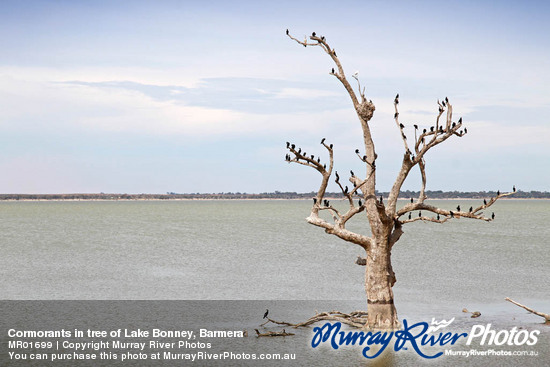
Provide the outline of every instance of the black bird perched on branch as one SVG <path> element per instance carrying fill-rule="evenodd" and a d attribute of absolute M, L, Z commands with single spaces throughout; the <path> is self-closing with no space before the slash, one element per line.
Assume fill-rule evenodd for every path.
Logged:
<path fill-rule="evenodd" d="M 427 131 L 427 129 L 423 129 L 423 130 L 424 135 Z"/>
<path fill-rule="evenodd" d="M 317 162 L 318 163 L 320 163 L 320 157 L 318 157 Z"/>
<path fill-rule="evenodd" d="M 324 198 L 323 204 L 324 202 L 325 207 L 328 207 L 329 205 L 329 201 L 325 199 Z"/>
<path fill-rule="evenodd" d="M 471 206 L 469 209 L 470 214 L 473 210 L 473 207 Z"/>
<path fill-rule="evenodd" d="M 313 32 L 312 35 L 312 37 L 315 37 L 316 36 L 316 32 Z"/>
<path fill-rule="evenodd" d="M 367 157 L 368 156 L 364 155 L 362 160 L 365 162 L 367 162 Z"/>
<path fill-rule="evenodd" d="M 355 176 L 353 171 L 351 170 L 350 169 L 350 173 L 353 178 Z"/>
<path fill-rule="evenodd" d="M 383 196 L 380 196 L 380 204 L 383 204 Z"/>
<path fill-rule="evenodd" d="M 322 139 L 320 144 L 323 144 L 326 138 L 324 138 Z"/>
<path fill-rule="evenodd" d="M 415 124 L 413 125 L 416 131 L 418 129 L 418 125 Z"/>
<path fill-rule="evenodd" d="M 491 218 L 494 220 L 495 219 L 495 215 L 493 211 Z"/>
<path fill-rule="evenodd" d="M 412 214 L 410 211 L 409 214 L 408 218 L 409 220 L 412 219 Z"/>
<path fill-rule="evenodd" d="M 450 216 L 451 218 L 454 217 L 454 214 L 451 210 L 450 212 Z"/>
<path fill-rule="evenodd" d="M 362 201 L 363 200 L 359 199 L 358 204 L 361 208 L 362 205 Z"/>
<path fill-rule="evenodd" d="M 286 142 L 286 148 L 288 149 L 290 147 L 290 143 L 288 142 Z"/>
<path fill-rule="evenodd" d="M 267 309 L 266 308 L 266 312 L 265 312 L 263 317 L 264 319 L 267 318 L 269 310 Z"/>
<path fill-rule="evenodd" d="M 497 192 L 497 196 L 499 196 L 500 195 L 500 191 L 498 190 Z"/>
<path fill-rule="evenodd" d="M 314 206 L 317 202 L 317 199 L 315 198 L 313 198 Z"/>
<path fill-rule="evenodd" d="M 513 188 L 513 192 L 516 192 L 516 188 L 514 184 Z"/>
<path fill-rule="evenodd" d="M 301 148 L 299 148 L 298 151 L 299 155 L 301 152 Z"/>
<path fill-rule="evenodd" d="M 447 97 L 446 98 L 445 96 L 445 101 L 448 105 L 449 101 Z"/>
<path fill-rule="evenodd" d="M 421 211 L 419 211 L 418 216 L 419 218 L 422 217 Z"/>
<path fill-rule="evenodd" d="M 435 131 L 434 130 L 434 126 L 431 126 L 430 129 L 431 132 Z"/>
<path fill-rule="evenodd" d="M 326 164 L 324 164 L 323 167 L 326 171 Z"/>
<path fill-rule="evenodd" d="M 440 220 L 440 216 L 441 215 L 437 214 L 437 220 Z"/>
<path fill-rule="evenodd" d="M 454 121 L 452 124 L 452 128 L 455 128 L 456 124 Z"/>
<path fill-rule="evenodd" d="M 344 190 L 344 194 L 347 194 L 348 192 L 348 186 L 346 185 Z"/>
<path fill-rule="evenodd" d="M 295 148 L 295 144 L 292 144 L 291 147 L 294 151 Z"/>
<path fill-rule="evenodd" d="M 289 35 L 289 31 L 290 30 L 286 29 L 286 34 Z"/>
<path fill-rule="evenodd" d="M 456 209 L 458 209 L 456 210 L 460 212 L 461 209 L 459 204 Z"/>
<path fill-rule="evenodd" d="M 412 197 L 410 199 L 411 204 L 412 202 L 413 204 L 413 200 L 414 201 Z"/>
<path fill-rule="evenodd" d="M 338 182 L 339 182 L 339 176 L 336 170 L 335 173 L 335 177 L 336 177 L 335 181 Z"/>
<path fill-rule="evenodd" d="M 485 206 L 486 204 L 487 206 L 487 202 L 486 199 L 483 200 Z"/>
<path fill-rule="evenodd" d="M 331 150 L 333 148 L 333 144 L 331 144 L 329 146 Z"/>
<path fill-rule="evenodd" d="M 459 124 L 463 123 L 462 122 L 462 117 L 460 117 L 458 121 Z"/>
<path fill-rule="evenodd" d="M 399 125 L 402 130 L 404 127 L 405 127 L 401 122 L 400 125 Z"/>
<path fill-rule="evenodd" d="M 397 104 L 399 103 L 399 94 L 398 92 L 394 100 L 394 103 Z"/>
<path fill-rule="evenodd" d="M 359 149 L 356 149 L 355 152 L 357 154 L 359 154 Z"/>
<path fill-rule="evenodd" d="M 335 69 L 333 67 L 332 69 L 332 74 L 336 73 L 335 72 Z"/>
<path fill-rule="evenodd" d="M 394 119 L 396 119 L 398 117 L 399 113 L 397 111 L 394 115 Z"/>
<path fill-rule="evenodd" d="M 467 133 L 467 128 L 464 128 L 464 133 Z"/>

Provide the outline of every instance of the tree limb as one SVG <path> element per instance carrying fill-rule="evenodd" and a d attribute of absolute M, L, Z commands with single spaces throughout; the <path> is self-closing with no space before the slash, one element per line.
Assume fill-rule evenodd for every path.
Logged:
<path fill-rule="evenodd" d="M 550 314 L 546 314 L 541 312 L 539 312 L 526 306 L 519 303 L 507 297 L 506 296 L 505 300 L 510 302 L 536 315 L 543 317 L 545 320 L 545 324 L 549 324 L 550 326 Z"/>

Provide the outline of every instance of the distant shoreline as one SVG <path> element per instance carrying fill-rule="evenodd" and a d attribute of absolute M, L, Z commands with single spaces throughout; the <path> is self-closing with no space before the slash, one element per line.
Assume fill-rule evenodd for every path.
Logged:
<path fill-rule="evenodd" d="M 317 194 L 314 192 L 306 193 L 284 192 L 252 194 L 244 193 L 211 193 L 179 194 L 175 193 L 159 194 L 132 194 L 98 193 L 91 194 L 87 193 L 61 194 L 0 194 L 0 201 L 168 201 L 181 201 L 242 200 L 310 200 Z M 461 192 L 425 191 L 429 200 L 473 200 L 488 199 L 496 196 L 496 192 Z M 550 199 L 550 192 L 546 192 L 532 191 L 528 192 L 518 191 L 514 195 L 501 198 L 507 200 L 544 199 Z M 418 198 L 420 192 L 408 191 L 400 192 L 400 200 L 409 200 Z M 324 198 L 331 200 L 336 200 L 344 198 L 341 193 L 326 193 Z M 388 192 L 377 192 L 376 197 L 382 196 L 387 200 Z"/>

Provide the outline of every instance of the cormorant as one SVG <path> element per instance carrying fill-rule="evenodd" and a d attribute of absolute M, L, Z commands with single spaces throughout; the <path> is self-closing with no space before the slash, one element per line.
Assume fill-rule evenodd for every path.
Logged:
<path fill-rule="evenodd" d="M 513 192 L 516 192 L 516 188 L 514 184 L 513 188 Z"/>
<path fill-rule="evenodd" d="M 333 50 L 333 53 L 336 58 L 337 56 L 335 50 Z"/>
<path fill-rule="evenodd" d="M 365 162 L 367 162 L 367 157 L 368 156 L 364 155 L 362 160 Z"/>
<path fill-rule="evenodd" d="M 344 194 L 347 194 L 348 192 L 348 186 L 346 185 L 344 190 Z"/>
<path fill-rule="evenodd" d="M 403 139 L 407 139 L 405 134 L 402 134 Z"/>
<path fill-rule="evenodd" d="M 491 218 L 494 220 L 495 219 L 495 215 L 493 211 Z"/>
<path fill-rule="evenodd" d="M 335 72 L 335 69 L 333 67 L 332 69 L 332 74 L 336 73 Z"/>
<path fill-rule="evenodd" d="M 351 170 L 350 169 L 351 176 L 354 177 L 355 176 L 353 171 Z"/>
<path fill-rule="evenodd" d="M 383 204 L 383 196 L 380 196 L 380 204 Z"/>
<path fill-rule="evenodd" d="M 412 162 L 413 160 L 414 162 L 415 157 L 413 154 L 411 157 Z"/>
<path fill-rule="evenodd" d="M 441 126 L 440 125 L 439 130 L 442 134 L 443 132 L 443 127 Z"/>
<path fill-rule="evenodd" d="M 408 218 L 409 220 L 412 219 L 412 214 L 413 213 L 409 212 L 409 217 Z"/>
<path fill-rule="evenodd" d="M 317 158 L 317 163 L 320 163 L 320 157 Z"/>
<path fill-rule="evenodd" d="M 314 159 L 314 155 L 312 155 L 310 156 L 313 161 Z"/>
<path fill-rule="evenodd" d="M 394 115 L 394 119 L 398 117 L 399 113 L 397 111 Z"/>
<path fill-rule="evenodd" d="M 326 205 L 327 207 L 330 206 L 330 203 L 327 199 L 326 201 Z"/>
<path fill-rule="evenodd" d="M 317 199 L 315 198 L 313 198 L 314 206 L 317 202 Z"/>
<path fill-rule="evenodd" d="M 340 181 L 339 180 L 339 176 L 336 170 L 335 172 L 336 182 Z"/>
<path fill-rule="evenodd" d="M 449 101 L 447 97 L 446 98 L 445 96 L 445 101 L 448 105 Z"/>
<path fill-rule="evenodd" d="M 442 107 L 439 107 L 439 113 L 442 113 L 444 111 Z"/>
<path fill-rule="evenodd" d="M 291 144 L 291 147 L 294 151 L 295 147 L 295 144 Z"/>
<path fill-rule="evenodd" d="M 331 150 L 333 148 L 333 144 L 331 144 L 329 146 Z"/>
<path fill-rule="evenodd" d="M 399 94 L 398 92 L 394 100 L 394 103 L 397 104 L 399 103 Z"/>
<path fill-rule="evenodd" d="M 487 202 L 486 199 L 483 200 L 485 206 L 486 204 L 487 206 Z"/>
<path fill-rule="evenodd" d="M 418 216 L 419 218 L 422 217 L 421 211 L 419 211 Z"/>
<path fill-rule="evenodd" d="M 361 208 L 362 204 L 362 200 L 360 198 L 358 204 Z"/>
<path fill-rule="evenodd" d="M 441 215 L 437 214 L 437 220 L 440 220 L 440 216 Z"/>
<path fill-rule="evenodd" d="M 325 207 L 328 207 L 329 205 L 329 204 L 328 200 L 324 199 L 323 204 L 324 202 Z"/>
<path fill-rule="evenodd" d="M 410 201 L 412 204 L 413 202 L 413 198 L 411 196 Z"/>
<path fill-rule="evenodd" d="M 323 35 L 321 38 L 324 42 L 325 38 Z"/>
<path fill-rule="evenodd" d="M 299 148 L 298 151 L 298 153 L 301 153 L 301 148 Z"/>
<path fill-rule="evenodd" d="M 286 142 L 286 144 L 287 150 L 290 146 L 290 143 L 288 142 Z"/>
<path fill-rule="evenodd" d="M 434 130 L 434 126 L 431 126 L 430 129 L 431 132 L 435 131 Z"/>
<path fill-rule="evenodd" d="M 460 117 L 458 121 L 459 124 L 463 123 L 462 122 L 462 117 Z"/>
<path fill-rule="evenodd" d="M 497 196 L 499 196 L 500 195 L 500 191 L 498 190 L 497 192 Z"/>
<path fill-rule="evenodd" d="M 289 35 L 289 31 L 290 30 L 286 29 L 286 34 Z"/>
<path fill-rule="evenodd" d="M 357 154 L 359 154 L 359 149 L 356 149 L 355 152 Z"/>
<path fill-rule="evenodd" d="M 321 144 L 323 144 L 326 138 L 324 138 L 321 140 Z"/>
<path fill-rule="evenodd" d="M 427 131 L 427 129 L 423 129 L 423 133 L 424 135 Z"/>
<path fill-rule="evenodd" d="M 404 127 L 405 127 L 401 122 L 400 125 L 399 125 L 402 130 Z"/>
<path fill-rule="evenodd" d="M 459 204 L 456 209 L 458 209 L 456 210 L 460 212 L 461 210 L 460 205 Z"/>
<path fill-rule="evenodd" d="M 324 164 L 323 167 L 326 171 L 326 164 Z"/>
<path fill-rule="evenodd" d="M 316 36 L 316 32 L 313 32 L 312 35 L 312 37 L 315 37 Z"/>
<path fill-rule="evenodd" d="M 454 217 L 454 214 L 451 210 L 450 212 L 450 216 L 451 218 Z"/>
<path fill-rule="evenodd" d="M 413 125 L 416 130 L 418 129 L 418 125 L 415 124 Z"/>
<path fill-rule="evenodd" d="M 269 310 L 267 309 L 266 308 L 266 312 L 265 312 L 263 317 L 264 319 L 267 318 Z"/>
<path fill-rule="evenodd" d="M 467 133 L 467 128 L 464 128 L 464 133 Z"/>
<path fill-rule="evenodd" d="M 456 124 L 454 121 L 452 124 L 452 128 L 455 128 Z"/>
<path fill-rule="evenodd" d="M 469 209 L 470 214 L 473 210 L 473 207 L 471 206 Z"/>

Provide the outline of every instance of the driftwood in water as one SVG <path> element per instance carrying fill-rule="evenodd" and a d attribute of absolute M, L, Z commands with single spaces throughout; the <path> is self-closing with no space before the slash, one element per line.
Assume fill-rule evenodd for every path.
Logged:
<path fill-rule="evenodd" d="M 510 302 L 532 313 L 542 317 L 545 319 L 545 324 L 550 325 L 550 314 L 546 314 L 541 312 L 539 312 L 526 306 L 519 303 L 507 297 L 506 296 L 505 300 Z"/>
<path fill-rule="evenodd" d="M 315 315 L 304 322 L 296 324 L 291 323 L 282 321 L 277 321 L 270 318 L 260 326 L 263 326 L 270 322 L 275 324 L 280 325 L 290 326 L 296 328 L 302 327 L 306 327 L 318 322 L 323 321 L 329 321 L 340 322 L 347 325 L 357 328 L 362 328 L 366 326 L 367 320 L 367 312 L 363 311 L 355 311 L 348 314 L 343 313 L 339 311 L 334 311 L 318 313 L 317 310 Z"/>
<path fill-rule="evenodd" d="M 255 329 L 258 338 L 259 337 L 268 337 L 285 336 L 289 336 L 294 335 L 296 334 L 286 332 L 285 328 L 284 330 L 280 332 L 276 332 L 268 331 L 264 333 L 260 333 L 258 329 Z"/>
<path fill-rule="evenodd" d="M 473 312 L 469 311 L 465 308 L 461 311 L 465 313 L 470 313 L 472 314 L 471 318 L 476 318 L 482 315 L 481 314 L 479 311 L 475 311 Z"/>

